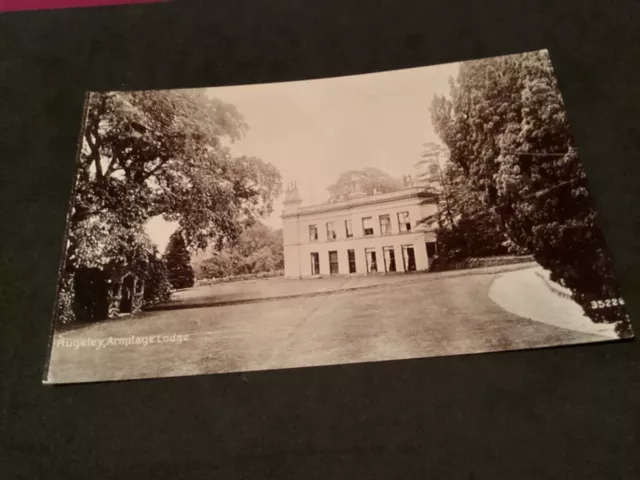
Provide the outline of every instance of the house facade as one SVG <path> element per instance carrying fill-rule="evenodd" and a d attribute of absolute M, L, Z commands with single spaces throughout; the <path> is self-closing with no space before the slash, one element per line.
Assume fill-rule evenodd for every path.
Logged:
<path fill-rule="evenodd" d="M 425 193 L 423 187 L 413 186 L 389 193 L 357 196 L 344 201 L 303 207 L 296 184 L 292 184 L 287 188 L 284 204 L 283 224 L 285 276 L 289 278 L 301 278 L 322 275 L 374 274 L 428 270 L 431 262 L 437 251 L 435 235 L 418 222 L 425 217 L 433 214 L 438 210 L 435 198 Z"/>

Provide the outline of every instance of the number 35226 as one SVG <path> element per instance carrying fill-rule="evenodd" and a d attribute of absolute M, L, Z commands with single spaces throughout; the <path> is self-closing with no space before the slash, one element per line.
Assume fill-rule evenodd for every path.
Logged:
<path fill-rule="evenodd" d="M 612 298 L 614 299 L 599 300 L 591 302 L 591 309 L 601 309 L 611 307 L 620 306 L 626 304 L 622 298 Z"/>

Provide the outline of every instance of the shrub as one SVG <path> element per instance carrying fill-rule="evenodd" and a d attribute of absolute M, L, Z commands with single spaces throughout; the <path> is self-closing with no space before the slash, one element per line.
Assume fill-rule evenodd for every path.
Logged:
<path fill-rule="evenodd" d="M 171 284 L 169 280 L 167 267 L 164 260 L 160 258 L 151 257 L 149 263 L 148 268 L 143 277 L 145 281 L 144 300 L 144 305 L 149 306 L 168 301 L 171 295 Z"/>
<path fill-rule="evenodd" d="M 58 293 L 56 308 L 56 317 L 58 324 L 65 325 L 72 323 L 76 320 L 74 310 L 73 312 L 74 285 L 73 276 L 65 276 L 61 281 Z"/>

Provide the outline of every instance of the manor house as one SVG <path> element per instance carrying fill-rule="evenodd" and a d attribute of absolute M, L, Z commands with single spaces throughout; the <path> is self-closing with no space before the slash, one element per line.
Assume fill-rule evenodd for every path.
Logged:
<path fill-rule="evenodd" d="M 436 198 L 424 192 L 424 187 L 405 184 L 405 188 L 393 192 L 368 195 L 356 194 L 343 201 L 302 207 L 302 201 L 296 184 L 292 183 L 286 189 L 284 205 L 283 224 L 285 277 L 298 278 L 338 274 L 365 274 L 418 271 L 428 270 L 436 251 L 435 234 L 418 222 L 424 218 L 435 213 L 437 209 Z"/>

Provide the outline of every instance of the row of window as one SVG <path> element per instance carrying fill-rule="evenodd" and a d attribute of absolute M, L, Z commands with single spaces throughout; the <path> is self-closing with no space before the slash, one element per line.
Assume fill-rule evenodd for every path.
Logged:
<path fill-rule="evenodd" d="M 397 213 L 399 232 L 411 232 L 411 224 L 408 211 Z M 380 235 L 388 235 L 392 233 L 391 226 L 391 216 L 388 214 L 379 215 Z M 373 218 L 369 216 L 362 218 L 362 226 L 364 236 L 371 236 L 374 234 L 373 223 Z M 327 239 L 330 241 L 338 238 L 336 227 L 336 222 L 326 222 Z M 309 241 L 318 241 L 318 225 L 309 225 Z M 345 238 L 349 238 L 353 237 L 352 221 L 348 218 L 345 222 Z"/>
<path fill-rule="evenodd" d="M 397 271 L 396 259 L 396 255 L 393 247 L 389 246 L 382 249 L 383 253 L 382 263 L 378 261 L 376 248 L 368 248 L 364 249 L 366 266 L 366 273 L 374 273 L 383 272 L 388 273 Z M 403 245 L 401 248 L 402 259 L 404 271 L 416 271 L 415 253 L 413 245 Z M 339 270 L 338 251 L 328 251 L 330 274 L 338 274 Z M 312 276 L 320 274 L 320 256 L 318 252 L 311 252 L 310 255 Z M 356 263 L 355 250 L 349 249 L 347 253 L 349 273 L 357 273 L 358 271 Z"/>

